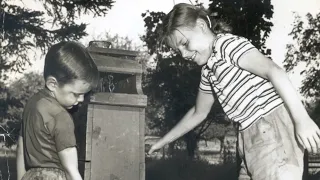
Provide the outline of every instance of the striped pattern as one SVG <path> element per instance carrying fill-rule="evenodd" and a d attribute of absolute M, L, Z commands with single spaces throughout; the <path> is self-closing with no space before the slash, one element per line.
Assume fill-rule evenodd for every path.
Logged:
<path fill-rule="evenodd" d="M 271 112 L 274 109 L 283 103 L 283 102 L 271 83 L 267 80 L 253 74 L 240 68 L 238 64 L 238 61 L 243 54 L 255 48 L 246 38 L 240 37 L 230 34 L 219 34 L 215 42 L 215 51 L 209 59 L 207 63 L 202 69 L 201 78 L 199 89 L 206 93 L 212 93 L 213 89 L 225 112 L 231 120 L 240 123 L 240 130 L 244 130 L 257 120 Z"/>

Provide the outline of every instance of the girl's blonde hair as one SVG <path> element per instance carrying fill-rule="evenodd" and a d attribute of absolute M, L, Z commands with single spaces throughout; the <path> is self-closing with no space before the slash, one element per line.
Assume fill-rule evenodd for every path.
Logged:
<path fill-rule="evenodd" d="M 200 18 L 204 20 L 211 29 L 214 34 L 225 33 L 230 33 L 232 30 L 230 26 L 226 23 L 223 21 L 218 20 L 210 16 L 210 14 L 207 10 L 202 7 L 199 7 L 192 5 L 184 3 L 180 3 L 175 5 L 171 11 L 164 17 L 162 24 L 162 29 L 160 35 L 161 40 L 160 41 L 162 45 L 162 42 L 168 43 L 166 42 L 170 39 L 169 37 L 172 33 L 174 31 L 178 29 L 176 28 L 183 27 L 194 27 L 197 19 Z M 209 22 L 209 18 L 210 20 L 212 22 Z"/>

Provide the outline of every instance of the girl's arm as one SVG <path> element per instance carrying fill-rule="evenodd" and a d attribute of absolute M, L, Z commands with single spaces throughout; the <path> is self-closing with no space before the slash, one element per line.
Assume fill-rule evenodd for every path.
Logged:
<path fill-rule="evenodd" d="M 196 105 L 190 109 L 182 119 L 161 139 L 155 144 L 153 145 L 148 153 L 150 154 L 156 150 L 160 149 L 161 148 L 165 145 L 177 139 L 193 129 L 199 125 L 207 116 L 210 111 L 212 106 L 214 102 L 214 98 L 213 94 L 208 94 L 201 91 L 199 91 L 197 97 L 196 101 Z"/>
<path fill-rule="evenodd" d="M 273 62 L 273 61 L 266 57 L 256 49 L 254 49 L 242 55 L 238 61 L 239 66 L 244 69 L 261 77 L 267 79 L 271 82 L 278 93 L 283 100 L 289 111 L 293 119 L 295 127 L 297 139 L 308 151 L 316 153 L 318 148 L 320 145 L 320 131 L 318 127 L 310 117 L 307 112 L 300 99 L 297 93 L 284 70 L 283 70 Z"/>
<path fill-rule="evenodd" d="M 66 171 L 66 173 L 68 180 L 82 180 L 82 178 L 79 172 L 78 167 L 78 162 L 77 151 L 76 147 L 71 147 L 60 151 L 58 154 L 62 165 Z"/>
<path fill-rule="evenodd" d="M 16 160 L 17 176 L 17 180 L 21 180 L 23 176 L 26 172 L 24 160 L 24 151 L 23 146 L 24 148 L 23 141 L 23 137 L 21 136 L 19 136 L 17 145 L 16 154 Z"/>

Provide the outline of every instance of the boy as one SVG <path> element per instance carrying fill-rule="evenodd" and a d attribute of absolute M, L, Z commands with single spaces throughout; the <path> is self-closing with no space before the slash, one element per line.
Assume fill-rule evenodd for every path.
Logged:
<path fill-rule="evenodd" d="M 45 60 L 44 71 L 45 87 L 39 92 L 31 97 L 25 106 L 22 118 L 22 124 L 17 149 L 17 176 L 18 180 L 24 180 L 39 179 L 47 180 L 51 179 L 62 180 L 68 179 L 73 180 L 82 180 L 78 168 L 77 152 L 73 121 L 71 115 L 66 111 L 84 100 L 84 95 L 97 85 L 99 77 L 97 67 L 90 55 L 83 45 L 75 42 L 61 42 L 52 46 L 46 55 Z"/>

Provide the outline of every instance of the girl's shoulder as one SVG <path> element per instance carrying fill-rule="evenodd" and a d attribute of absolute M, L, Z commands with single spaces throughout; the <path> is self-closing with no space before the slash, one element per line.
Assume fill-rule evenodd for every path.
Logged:
<path fill-rule="evenodd" d="M 233 39 L 237 39 L 242 37 L 229 33 L 219 33 L 221 34 L 217 34 L 215 42 L 215 44 L 221 43 L 220 44 L 228 40 Z"/>
<path fill-rule="evenodd" d="M 227 46 L 231 43 L 233 44 L 237 44 L 237 42 L 240 42 L 246 40 L 244 37 L 236 35 L 229 33 L 219 33 L 221 34 L 217 34 L 216 39 L 214 43 L 214 47 L 216 51 L 221 49 L 222 46 Z"/>

